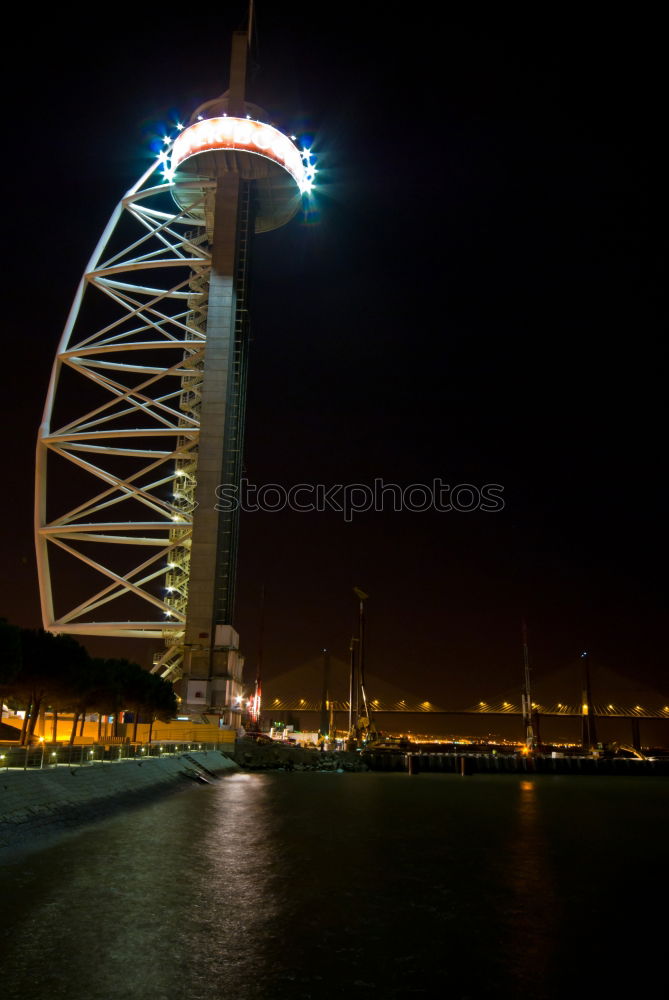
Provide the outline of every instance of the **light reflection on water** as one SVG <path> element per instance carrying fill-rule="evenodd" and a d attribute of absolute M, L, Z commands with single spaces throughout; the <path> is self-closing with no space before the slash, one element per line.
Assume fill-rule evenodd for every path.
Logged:
<path fill-rule="evenodd" d="M 507 862 L 500 885 L 502 897 L 497 904 L 498 911 L 504 914 L 504 919 L 500 921 L 500 932 L 503 942 L 501 950 L 508 975 L 524 996 L 539 997 L 548 995 L 548 985 L 556 978 L 556 946 L 560 937 L 561 903 L 555 880 L 555 874 L 549 855 L 550 832 L 542 827 L 536 780 L 520 780 L 517 785 L 516 822 L 511 828 L 506 853 Z"/>
<path fill-rule="evenodd" d="M 575 943 L 585 936 L 598 957 L 591 970 L 600 988 L 606 985 L 605 951 L 616 951 L 616 985 L 626 968 L 607 918 L 632 906 L 643 912 L 645 887 L 664 860 L 662 821 L 666 822 L 666 783 L 659 779 L 486 776 L 375 774 L 234 774 L 209 787 L 192 789 L 91 828 L 56 845 L 13 862 L 0 880 L 6 914 L 0 979 L 11 986 L 5 997 L 67 997 L 71 1000 L 213 1000 L 217 998 L 333 998 L 375 993 L 394 998 L 444 994 L 455 998 L 581 996 Z M 626 929 L 625 944 L 631 970 L 639 948 L 648 968 L 650 938 Z M 611 873 L 624 874 L 634 865 L 635 887 Z"/>

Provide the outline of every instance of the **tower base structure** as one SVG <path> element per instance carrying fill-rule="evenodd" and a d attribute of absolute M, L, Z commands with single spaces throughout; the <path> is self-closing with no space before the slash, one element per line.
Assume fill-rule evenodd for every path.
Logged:
<path fill-rule="evenodd" d="M 221 726 L 239 728 L 241 724 L 243 700 L 243 671 L 244 659 L 239 650 L 239 636 L 235 629 L 228 625 L 218 625 L 215 630 L 213 646 L 209 648 L 193 645 L 184 649 L 184 676 L 177 686 L 181 696 L 180 715 L 197 718 L 203 716 L 218 715 Z"/>

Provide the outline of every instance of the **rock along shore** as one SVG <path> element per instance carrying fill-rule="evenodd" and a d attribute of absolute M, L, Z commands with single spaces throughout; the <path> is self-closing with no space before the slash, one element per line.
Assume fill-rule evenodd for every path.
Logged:
<path fill-rule="evenodd" d="M 285 747 L 278 743 L 272 744 L 257 744 L 243 740 L 236 743 L 234 758 L 244 770 L 276 770 L 301 771 L 305 770 L 324 771 L 366 771 L 370 769 L 359 753 L 342 751 L 321 751 L 315 748 Z"/>

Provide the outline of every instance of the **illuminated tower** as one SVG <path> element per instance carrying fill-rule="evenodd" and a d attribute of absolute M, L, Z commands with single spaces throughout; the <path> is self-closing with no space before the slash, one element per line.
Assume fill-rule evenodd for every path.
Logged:
<path fill-rule="evenodd" d="M 314 177 L 311 156 L 265 120 L 262 110 L 245 101 L 247 33 L 233 34 L 229 91 L 196 109 L 187 128 L 177 124 L 177 138 L 166 136 L 160 157 L 119 203 L 84 273 L 55 359 L 37 446 L 35 532 L 44 628 L 79 635 L 136 636 L 164 640 L 165 652 L 155 659 L 154 670 L 179 683 L 183 710 L 190 713 L 217 712 L 233 725 L 239 720 L 242 664 L 233 623 L 239 511 L 220 498 L 238 484 L 241 475 L 248 338 L 248 248 L 253 234 L 278 228 L 294 216 Z"/>

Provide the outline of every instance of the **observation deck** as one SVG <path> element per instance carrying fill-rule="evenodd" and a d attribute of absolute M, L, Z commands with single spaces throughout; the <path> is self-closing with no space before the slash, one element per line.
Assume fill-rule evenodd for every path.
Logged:
<path fill-rule="evenodd" d="M 256 233 L 270 231 L 287 223 L 296 213 L 300 205 L 302 194 L 310 190 L 313 175 L 308 156 L 302 153 L 291 139 L 272 125 L 264 122 L 262 110 L 245 102 L 246 117 L 229 116 L 227 95 L 197 108 L 188 127 L 179 134 L 172 147 L 169 171 L 173 182 L 172 195 L 178 206 L 205 222 L 209 239 L 213 231 L 216 182 L 225 174 L 236 173 L 244 180 L 254 181 L 254 228 Z"/>

